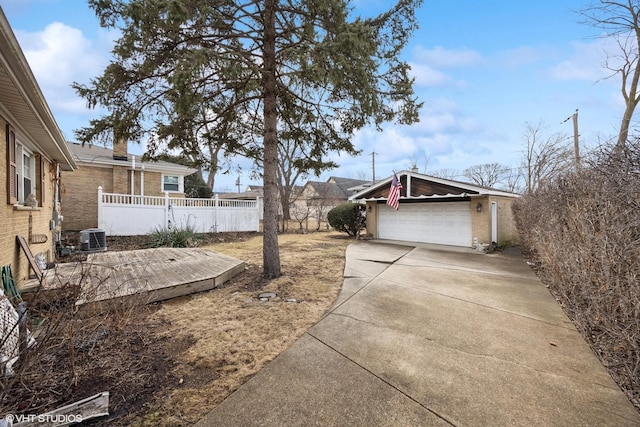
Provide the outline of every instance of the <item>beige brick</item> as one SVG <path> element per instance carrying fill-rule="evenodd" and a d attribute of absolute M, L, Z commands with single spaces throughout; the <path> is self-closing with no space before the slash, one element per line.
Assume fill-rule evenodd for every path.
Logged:
<path fill-rule="evenodd" d="M 102 186 L 104 193 L 131 194 L 131 176 L 127 166 L 105 167 L 81 165 L 74 172 L 62 172 L 62 178 L 64 189 L 62 196 L 62 202 L 64 218 L 62 225 L 64 231 L 77 231 L 88 228 L 94 228 L 98 226 L 98 187 Z M 165 194 L 161 191 L 161 174 L 157 172 L 144 172 L 144 194 L 148 196 L 161 196 Z M 134 184 L 135 194 L 140 195 L 141 171 L 136 171 Z"/>
<path fill-rule="evenodd" d="M 0 188 L 2 192 L 2 200 L 0 204 L 0 218 L 2 218 L 2 225 L 0 232 L 0 265 L 10 265 L 14 279 L 20 288 L 29 277 L 29 264 L 27 259 L 16 242 L 16 235 L 23 236 L 28 242 L 29 234 L 29 221 L 31 217 L 31 234 L 43 234 L 47 236 L 47 243 L 33 243 L 29 245 L 33 254 L 42 253 L 47 254 L 47 261 L 52 261 L 55 249 L 53 234 L 49 226 L 52 215 L 54 203 L 54 176 L 55 166 L 47 161 L 45 168 L 45 202 L 43 207 L 25 210 L 17 209 L 12 205 L 8 204 L 6 193 L 7 189 L 6 138 L 6 120 L 0 117 L 0 139 L 3 147 L 0 159 Z"/>

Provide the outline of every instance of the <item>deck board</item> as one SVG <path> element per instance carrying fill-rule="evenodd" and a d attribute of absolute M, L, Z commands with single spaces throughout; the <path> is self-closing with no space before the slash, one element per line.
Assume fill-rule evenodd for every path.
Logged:
<path fill-rule="evenodd" d="M 142 295 L 149 303 L 212 289 L 222 284 L 237 274 L 244 270 L 244 263 L 238 259 L 205 249 L 195 248 L 155 248 L 138 250 L 90 253 L 84 263 L 59 264 L 56 268 L 45 272 L 44 284 L 45 288 L 56 288 L 62 284 L 81 285 L 81 296 L 76 304 L 98 303 L 104 301 L 134 295 Z"/>

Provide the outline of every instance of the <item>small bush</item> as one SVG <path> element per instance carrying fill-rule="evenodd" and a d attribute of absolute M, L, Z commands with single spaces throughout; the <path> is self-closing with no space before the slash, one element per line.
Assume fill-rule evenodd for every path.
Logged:
<path fill-rule="evenodd" d="M 345 232 L 351 236 L 356 236 L 358 232 L 364 229 L 366 225 L 365 207 L 363 205 L 354 203 L 345 203 L 330 210 L 327 215 L 327 219 L 329 223 L 335 230 Z"/>
<path fill-rule="evenodd" d="M 196 246 L 200 238 L 194 227 L 188 224 L 183 228 L 174 228 L 156 227 L 150 234 L 150 247 L 174 247 L 179 248 L 192 247 Z"/>

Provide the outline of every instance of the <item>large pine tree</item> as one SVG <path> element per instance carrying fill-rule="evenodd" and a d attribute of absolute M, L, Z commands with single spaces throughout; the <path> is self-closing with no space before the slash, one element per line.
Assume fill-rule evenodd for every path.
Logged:
<path fill-rule="evenodd" d="M 407 124 L 417 122 L 419 108 L 408 73 L 409 65 L 399 58 L 417 24 L 414 12 L 423 0 L 399 0 L 393 8 L 372 18 L 356 17 L 348 1 L 335 0 L 89 0 L 103 27 L 119 28 L 122 35 L 116 43 L 113 58 L 102 74 L 87 85 L 75 84 L 75 88 L 91 107 L 104 106 L 109 113 L 75 133 L 81 142 L 148 138 L 152 151 L 161 147 L 178 148 L 192 154 L 206 146 L 221 146 L 226 153 L 236 153 L 257 159 L 263 167 L 264 189 L 264 232 L 263 241 L 264 275 L 271 279 L 281 275 L 277 233 L 278 133 L 297 131 L 296 140 L 303 142 L 308 169 L 320 168 L 329 152 L 357 153 L 349 139 L 355 131 L 369 125 L 379 127 L 388 120 Z"/>

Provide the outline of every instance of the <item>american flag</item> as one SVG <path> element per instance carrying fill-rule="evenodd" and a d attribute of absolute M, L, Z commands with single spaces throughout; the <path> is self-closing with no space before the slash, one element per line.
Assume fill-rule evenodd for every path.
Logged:
<path fill-rule="evenodd" d="M 395 172 L 394 174 L 389 194 L 387 201 L 387 205 L 388 205 L 397 210 L 399 209 L 399 203 L 400 191 L 403 187 Z"/>

